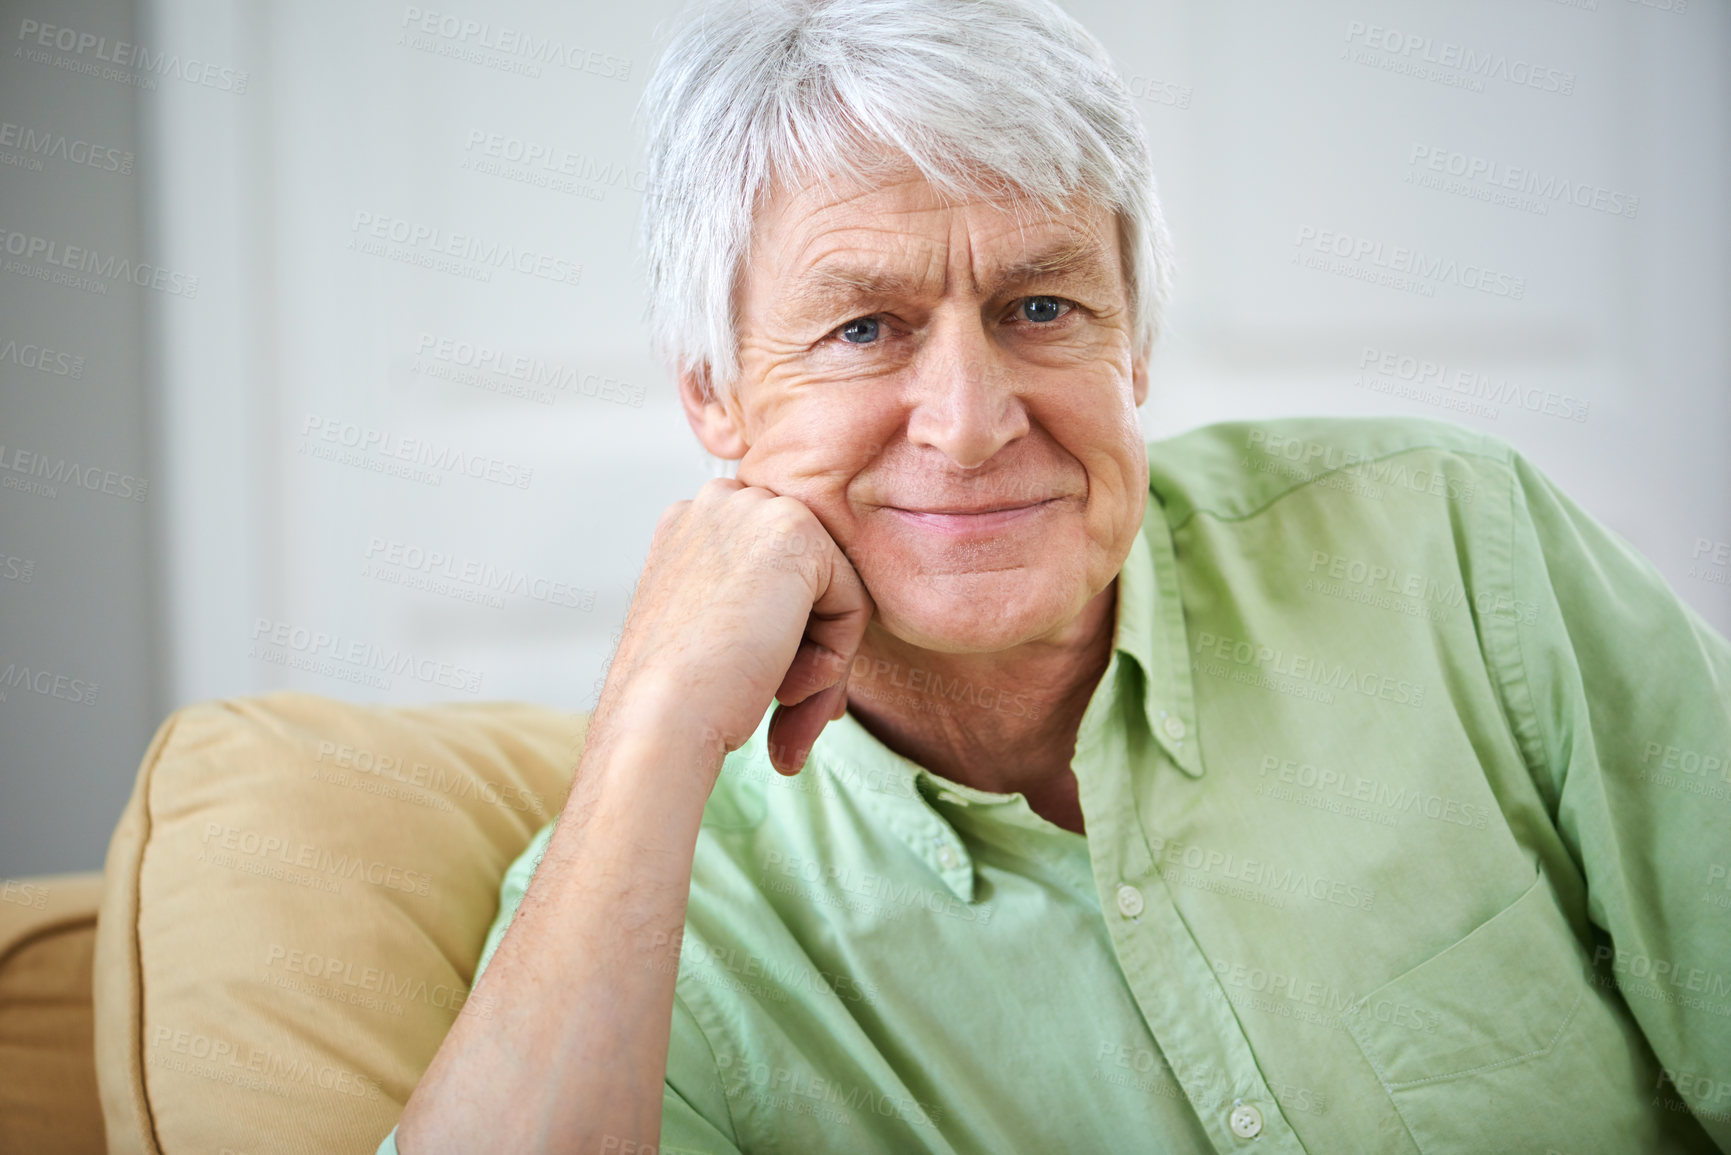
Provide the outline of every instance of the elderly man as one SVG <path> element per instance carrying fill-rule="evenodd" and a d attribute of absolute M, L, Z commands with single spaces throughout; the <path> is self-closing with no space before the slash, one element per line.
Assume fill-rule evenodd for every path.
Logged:
<path fill-rule="evenodd" d="M 1217 426 L 1145 446 L 1137 420 L 1169 264 L 1137 115 L 1100 45 L 1048 0 L 727 0 L 683 27 L 649 86 L 650 176 L 645 225 L 653 320 L 700 442 L 739 467 L 661 517 L 566 808 L 508 873 L 478 988 L 492 1015 L 461 1014 L 383 1149 L 407 1152 L 1696 1151 L 1731 1141 L 1731 945 L 1722 901 L 1731 854 L 1731 648 L 1671 595 L 1653 569 L 1501 442 L 1438 422 L 1303 420 Z"/>

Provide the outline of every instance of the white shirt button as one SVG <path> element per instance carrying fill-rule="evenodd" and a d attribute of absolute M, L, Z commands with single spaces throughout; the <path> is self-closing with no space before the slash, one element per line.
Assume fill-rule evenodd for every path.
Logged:
<path fill-rule="evenodd" d="M 1162 723 L 1162 728 L 1167 736 L 1174 741 L 1182 740 L 1186 732 L 1186 726 L 1181 718 L 1169 714 Z"/>
<path fill-rule="evenodd" d="M 939 849 L 938 858 L 941 865 L 946 869 L 953 869 L 960 863 L 960 857 L 952 846 L 945 844 Z"/>
<path fill-rule="evenodd" d="M 1263 1126 L 1263 1118 L 1258 1108 L 1250 1104 L 1236 1103 L 1229 1117 L 1229 1128 L 1235 1136 L 1245 1139 L 1255 1139 L 1260 1133 Z"/>
<path fill-rule="evenodd" d="M 1144 908 L 1143 895 L 1134 887 L 1127 884 L 1120 886 L 1116 893 L 1117 906 L 1123 916 L 1129 918 L 1133 918 L 1139 915 Z"/>

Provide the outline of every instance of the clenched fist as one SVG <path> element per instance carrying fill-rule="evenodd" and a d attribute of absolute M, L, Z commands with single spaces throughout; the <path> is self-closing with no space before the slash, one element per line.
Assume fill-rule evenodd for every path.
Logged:
<path fill-rule="evenodd" d="M 669 506 L 660 519 L 597 710 L 598 726 L 622 714 L 634 724 L 677 724 L 717 739 L 713 760 L 704 764 L 711 788 L 725 753 L 742 745 L 773 700 L 780 703 L 769 730 L 771 760 L 780 773 L 797 773 L 824 725 L 845 713 L 847 674 L 873 612 L 872 602 L 852 566 L 816 517 L 801 501 L 728 478 L 708 481 L 693 499 Z"/>

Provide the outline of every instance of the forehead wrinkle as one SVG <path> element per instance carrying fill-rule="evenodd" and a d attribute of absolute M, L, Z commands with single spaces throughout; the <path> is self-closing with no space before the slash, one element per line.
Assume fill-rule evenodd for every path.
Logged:
<path fill-rule="evenodd" d="M 824 311 L 847 302 L 884 299 L 912 299 L 933 293 L 931 245 L 921 243 L 919 235 L 911 232 L 896 239 L 912 243 L 895 246 L 899 251 L 873 251 L 856 245 L 828 252 L 795 277 L 781 299 L 787 307 L 800 311 Z M 919 265 L 922 271 L 908 271 L 910 265 Z M 941 295 L 944 284 L 936 286 Z"/>
<path fill-rule="evenodd" d="M 798 315 L 828 313 L 850 303 L 890 299 L 909 299 L 930 292 L 926 279 L 882 267 L 833 263 L 817 266 L 800 276 L 782 297 L 784 307 Z"/>
<path fill-rule="evenodd" d="M 979 292 L 979 282 L 973 259 L 972 233 L 966 213 L 952 214 L 947 254 L 949 259 L 945 269 L 945 290 L 948 291 L 951 269 L 957 269 L 965 274 L 970 289 L 977 296 Z"/>
<path fill-rule="evenodd" d="M 1008 286 L 1047 279 L 1075 278 L 1104 288 L 1112 284 L 1111 263 L 1098 239 L 1084 234 L 1074 236 L 1039 249 L 1029 255 L 1011 260 L 991 271 L 988 281 L 994 297 Z"/>
<path fill-rule="evenodd" d="M 833 312 L 858 302 L 915 299 L 949 291 L 953 271 L 963 272 L 974 295 L 981 296 L 983 280 L 990 290 L 983 295 L 993 298 L 1014 285 L 1049 279 L 1074 278 L 1108 293 L 1114 286 L 1110 256 L 1098 237 L 1077 231 L 1033 251 L 981 269 L 975 267 L 972 231 L 962 219 L 955 219 L 945 244 L 948 260 L 939 263 L 930 245 L 921 244 L 917 231 L 899 237 L 913 243 L 896 252 L 873 253 L 856 245 L 826 254 L 795 278 L 782 297 L 782 305 L 798 314 Z M 896 266 L 904 262 L 926 265 L 925 272 L 910 272 Z M 932 273 L 941 277 L 941 286 L 934 286 Z"/>

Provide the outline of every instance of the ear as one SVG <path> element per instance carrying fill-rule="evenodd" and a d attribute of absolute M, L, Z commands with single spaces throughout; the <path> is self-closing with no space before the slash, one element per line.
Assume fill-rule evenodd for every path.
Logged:
<path fill-rule="evenodd" d="M 1133 392 L 1136 405 L 1139 409 L 1145 402 L 1148 395 L 1148 361 L 1147 354 L 1143 353 L 1133 359 L 1132 366 Z"/>
<path fill-rule="evenodd" d="M 742 419 L 735 408 L 725 403 L 713 390 L 707 363 L 682 369 L 678 375 L 679 393 L 688 421 L 701 444 L 714 456 L 727 460 L 737 460 L 743 457 L 749 447 L 743 436 Z"/>

